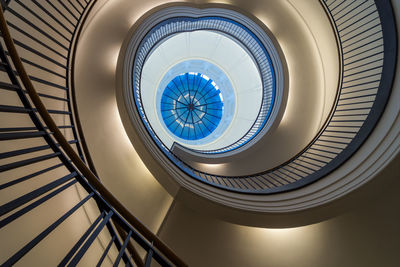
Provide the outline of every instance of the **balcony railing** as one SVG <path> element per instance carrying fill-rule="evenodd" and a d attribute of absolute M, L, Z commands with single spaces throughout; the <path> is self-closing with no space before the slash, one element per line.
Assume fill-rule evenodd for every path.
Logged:
<path fill-rule="evenodd" d="M 368 137 L 374 128 L 384 110 L 391 91 L 395 71 L 397 55 L 397 35 L 392 7 L 389 0 L 356 0 L 352 1 L 342 0 L 320 0 L 329 18 L 336 36 L 339 53 L 340 69 L 340 81 L 335 104 L 327 120 L 318 135 L 311 141 L 309 145 L 294 157 L 278 167 L 256 174 L 244 176 L 222 176 L 196 170 L 180 161 L 173 162 L 195 179 L 222 189 L 243 193 L 258 194 L 267 194 L 287 191 L 299 188 L 309 184 L 325 176 L 336 169 L 354 154 Z"/>

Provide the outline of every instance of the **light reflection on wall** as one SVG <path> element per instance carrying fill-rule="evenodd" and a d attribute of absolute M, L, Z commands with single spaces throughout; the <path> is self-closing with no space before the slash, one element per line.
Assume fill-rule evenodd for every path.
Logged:
<path fill-rule="evenodd" d="M 222 163 L 223 164 L 212 164 L 200 163 L 196 165 L 200 165 L 201 169 L 206 170 L 206 171 L 209 170 L 209 172 L 222 171 L 226 169 L 227 167 L 227 165 Z"/>
<path fill-rule="evenodd" d="M 130 1 L 133 3 L 131 8 L 132 12 L 130 18 L 131 18 L 129 22 L 131 26 L 132 25 L 137 22 L 139 18 L 140 18 L 149 11 L 156 7 L 161 5 L 170 3 L 172 1 L 164 0 L 158 0 L 150 1 L 152 0 L 148 0 L 146 1 L 142 1 L 139 6 L 134 2 L 136 1 Z M 179 1 L 182 2 L 191 2 L 193 1 L 184 0 Z"/>
<path fill-rule="evenodd" d="M 107 51 L 107 55 L 106 58 L 108 59 L 108 63 L 109 69 L 112 74 L 114 74 L 116 70 L 117 63 L 120 50 L 120 44 L 117 44 L 113 46 Z"/>
<path fill-rule="evenodd" d="M 288 252 L 287 257 L 289 258 L 284 261 L 290 262 L 295 259 L 304 258 L 316 258 L 312 254 L 317 255 L 319 250 L 324 247 L 324 243 L 323 225 L 319 224 L 310 225 L 301 227 L 276 229 L 266 228 L 249 228 L 249 238 L 256 240 L 264 247 L 268 247 L 268 254 L 273 255 L 281 255 L 284 251 Z M 281 256 L 280 256 L 280 261 L 282 260 Z"/>
<path fill-rule="evenodd" d="M 121 147 L 126 148 L 120 152 L 122 152 L 125 150 L 126 155 L 129 156 L 131 161 L 135 163 L 135 171 L 139 174 L 146 178 L 152 185 L 157 185 L 158 187 L 158 182 L 154 179 L 151 173 L 143 162 L 140 158 L 130 140 L 126 132 L 121 119 L 116 103 L 114 101 L 113 106 L 112 119 L 114 122 L 114 128 L 115 136 L 119 139 L 117 140 L 121 143 Z"/>

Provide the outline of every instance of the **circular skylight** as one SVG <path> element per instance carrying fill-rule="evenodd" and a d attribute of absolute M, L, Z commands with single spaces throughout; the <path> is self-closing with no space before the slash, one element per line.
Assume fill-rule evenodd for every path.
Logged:
<path fill-rule="evenodd" d="M 214 131 L 218 126 L 221 120 L 223 111 L 223 99 L 220 91 L 215 82 L 205 75 L 193 72 L 177 75 L 173 80 L 171 80 L 164 90 L 161 99 L 161 109 L 162 119 L 169 131 L 180 138 L 187 140 L 196 140 L 204 138 Z"/>
<path fill-rule="evenodd" d="M 160 16 L 138 32 L 133 39 L 131 54 L 134 60 L 129 64 L 133 98 L 138 114 L 149 134 L 162 151 L 176 163 L 180 164 L 179 156 L 182 150 L 196 157 L 207 154 L 217 157 L 223 157 L 235 154 L 254 145 L 268 130 L 276 116 L 281 98 L 283 85 L 282 79 L 276 79 L 275 62 L 280 66 L 279 57 L 267 35 L 253 22 L 232 11 L 234 19 L 217 16 L 210 16 L 208 11 L 194 10 L 193 17 L 170 13 Z M 196 82 L 204 84 L 205 88 L 196 86 Z M 269 50 L 274 52 L 270 58 Z"/>

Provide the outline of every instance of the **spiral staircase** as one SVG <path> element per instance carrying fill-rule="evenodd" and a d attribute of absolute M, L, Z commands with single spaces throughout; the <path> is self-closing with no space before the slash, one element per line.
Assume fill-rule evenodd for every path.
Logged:
<path fill-rule="evenodd" d="M 133 266 L 337 266 L 395 266 L 399 242 L 400 200 L 396 191 L 399 184 L 400 117 L 400 93 L 396 68 L 398 48 L 396 22 L 400 9 L 398 2 L 374 0 L 345 0 L 261 2 L 253 1 L 166 3 L 158 1 L 52 0 L 2 0 L 1 26 L 0 137 L 0 263 L 4 266 L 76 266 L 124 265 Z M 287 158 L 269 154 L 270 160 L 252 165 L 252 154 L 234 154 L 224 159 L 183 149 L 165 152 L 157 144 L 126 96 L 123 70 L 130 41 L 147 18 L 161 10 L 183 6 L 198 8 L 223 8 L 241 12 L 263 26 L 276 40 L 280 56 L 286 64 L 284 90 L 290 91 L 287 100 L 292 102 L 297 75 L 292 72 L 301 66 L 295 59 L 305 55 L 291 55 L 295 48 L 286 43 L 284 28 L 291 24 L 284 21 L 279 28 L 273 14 L 263 10 L 264 5 L 270 5 L 271 11 L 286 10 L 293 21 L 302 21 L 316 45 L 310 51 L 318 50 L 322 64 L 310 67 L 310 73 L 323 73 L 326 88 L 334 88 L 321 117 L 310 137 L 296 147 L 283 153 Z M 337 52 L 329 57 L 322 41 L 327 27 L 334 43 L 328 44 Z M 277 116 L 284 123 L 285 109 L 291 107 L 288 101 Z M 299 40 L 297 46 L 308 45 L 308 40 Z M 258 143 L 245 153 L 253 153 Z M 240 164 L 249 166 L 247 173 Z M 319 21 L 326 23 L 318 30 Z M 229 170 L 217 169 L 222 164 Z"/>

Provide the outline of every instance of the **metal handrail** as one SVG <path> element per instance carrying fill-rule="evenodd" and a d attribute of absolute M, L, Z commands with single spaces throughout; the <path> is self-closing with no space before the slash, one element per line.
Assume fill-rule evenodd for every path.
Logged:
<path fill-rule="evenodd" d="M 108 217 L 113 216 L 113 210 L 118 212 L 116 219 L 119 221 L 124 220 L 119 216 L 121 216 L 136 230 L 144 237 L 152 243 L 155 248 L 167 257 L 170 261 L 178 266 L 187 266 L 175 253 L 154 234 L 129 211 L 99 180 L 96 176 L 85 164 L 67 140 L 49 113 L 36 91 L 28 74 L 27 73 L 15 47 L 13 40 L 9 32 L 6 20 L 5 20 L 3 11 L 1 8 L 0 15 L 0 27 L 3 38 L 8 50 L 8 53 L 11 58 L 18 75 L 37 110 L 52 135 L 69 158 L 78 170 L 95 190 L 89 196 L 98 195 L 99 199 L 104 199 L 106 205 L 110 205 L 112 207 Z M 60 151 L 58 155 L 63 154 Z M 130 234 L 133 232 L 130 229 Z"/>

